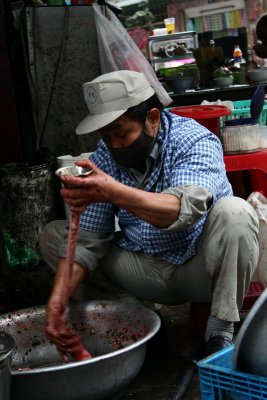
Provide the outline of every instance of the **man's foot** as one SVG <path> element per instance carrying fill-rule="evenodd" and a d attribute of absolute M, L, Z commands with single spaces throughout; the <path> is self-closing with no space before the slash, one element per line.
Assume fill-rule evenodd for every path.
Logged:
<path fill-rule="evenodd" d="M 206 357 L 218 351 L 228 347 L 229 345 L 230 347 L 233 343 L 233 341 L 229 338 L 225 336 L 217 335 L 219 336 L 211 336 L 209 340 L 206 343 Z"/>

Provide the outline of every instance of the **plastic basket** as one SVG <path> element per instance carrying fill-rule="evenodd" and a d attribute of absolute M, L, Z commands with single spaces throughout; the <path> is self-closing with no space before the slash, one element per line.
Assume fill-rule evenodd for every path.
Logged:
<path fill-rule="evenodd" d="M 225 126 L 224 125 L 224 121 L 227 120 L 237 119 L 244 118 L 251 118 L 250 110 L 250 106 L 251 100 L 244 100 L 240 101 L 234 101 L 233 104 L 234 108 L 233 112 L 229 115 L 221 118 L 221 127 Z M 258 121 L 259 125 L 266 125 L 267 117 L 267 101 L 265 101 L 261 112 Z"/>
<path fill-rule="evenodd" d="M 201 396 L 202 400 L 256 400 L 267 399 L 267 378 L 232 370 L 232 355 L 234 346 L 229 346 L 229 347 L 216 353 L 209 357 L 202 360 L 197 363 L 199 373 L 200 381 Z"/>

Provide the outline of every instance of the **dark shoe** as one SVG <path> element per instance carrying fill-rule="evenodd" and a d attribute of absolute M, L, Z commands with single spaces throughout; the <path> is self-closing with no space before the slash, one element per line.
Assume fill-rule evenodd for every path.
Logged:
<path fill-rule="evenodd" d="M 230 347 L 233 343 L 233 341 L 227 337 L 218 335 L 220 336 L 214 336 L 210 337 L 210 338 L 206 344 L 206 356 L 208 356 L 218 351 L 228 347 L 229 345 Z"/>

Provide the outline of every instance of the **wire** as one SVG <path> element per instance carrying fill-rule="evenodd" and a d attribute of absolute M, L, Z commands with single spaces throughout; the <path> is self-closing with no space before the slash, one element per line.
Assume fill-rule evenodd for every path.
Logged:
<path fill-rule="evenodd" d="M 51 107 L 54 91 L 57 77 L 60 63 L 62 56 L 63 50 L 65 47 L 69 25 L 69 6 L 65 5 L 64 8 L 65 8 L 64 21 L 63 30 L 60 43 L 59 52 L 56 64 L 50 93 L 48 101 L 48 103 L 44 120 L 41 136 L 40 135 L 39 147 L 39 149 L 43 140 L 46 128 Z"/>

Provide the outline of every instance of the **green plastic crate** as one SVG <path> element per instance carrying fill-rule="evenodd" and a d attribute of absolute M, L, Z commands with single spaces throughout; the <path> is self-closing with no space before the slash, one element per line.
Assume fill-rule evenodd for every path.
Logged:
<path fill-rule="evenodd" d="M 234 110 L 233 111 L 230 115 L 221 118 L 221 128 L 224 127 L 224 121 L 226 120 L 230 120 L 242 118 L 249 118 L 251 117 L 250 110 L 250 106 L 251 100 L 242 100 L 240 101 L 233 101 Z M 266 125 L 267 115 L 267 101 L 265 101 L 258 121 L 259 125 Z"/>

